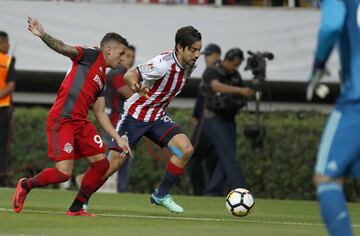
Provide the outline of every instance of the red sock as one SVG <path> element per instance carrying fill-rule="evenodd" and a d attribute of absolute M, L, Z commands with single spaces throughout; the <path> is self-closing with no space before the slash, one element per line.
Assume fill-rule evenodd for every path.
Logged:
<path fill-rule="evenodd" d="M 55 168 L 46 168 L 41 172 L 33 177 L 26 179 L 22 184 L 26 186 L 22 186 L 29 190 L 36 187 L 46 186 L 50 184 L 55 184 L 64 182 L 68 180 L 69 180 L 70 176 L 62 172 Z"/>
<path fill-rule="evenodd" d="M 169 160 L 166 167 L 167 171 L 164 176 L 158 188 L 156 195 L 159 197 L 163 197 L 169 194 L 170 188 L 177 182 L 179 178 L 184 172 L 184 168 L 179 167 Z"/>
<path fill-rule="evenodd" d="M 86 172 L 84 176 L 81 184 L 80 189 L 76 197 L 79 201 L 83 202 L 87 202 L 90 197 L 104 182 L 102 178 L 106 173 L 109 167 L 109 162 L 107 158 L 103 158 L 105 159 L 90 164 L 90 166 Z"/>
<path fill-rule="evenodd" d="M 184 171 L 184 168 L 179 167 L 174 164 L 174 163 L 169 160 L 167 164 L 167 167 L 166 168 L 168 172 L 175 176 L 179 176 L 183 175 Z"/>

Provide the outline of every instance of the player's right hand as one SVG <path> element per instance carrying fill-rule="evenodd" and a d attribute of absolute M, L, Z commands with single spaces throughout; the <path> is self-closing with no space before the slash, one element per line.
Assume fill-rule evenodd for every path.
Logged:
<path fill-rule="evenodd" d="M 28 21 L 28 27 L 29 31 L 30 31 L 35 35 L 40 37 L 45 34 L 45 30 L 44 32 L 42 25 L 35 19 L 31 17 L 28 17 L 27 23 Z"/>

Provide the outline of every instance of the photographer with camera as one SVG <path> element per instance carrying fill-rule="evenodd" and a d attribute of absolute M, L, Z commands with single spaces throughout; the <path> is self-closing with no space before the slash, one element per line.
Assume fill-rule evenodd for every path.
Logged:
<path fill-rule="evenodd" d="M 219 186 L 218 183 L 226 180 L 231 189 L 245 186 L 245 181 L 239 164 L 236 159 L 236 140 L 237 136 L 236 131 L 235 116 L 242 107 L 246 105 L 246 100 L 254 95 L 255 91 L 252 88 L 244 87 L 241 76 L 238 69 L 244 59 L 243 51 L 238 48 L 233 48 L 227 52 L 223 61 L 210 67 L 204 75 L 204 79 L 201 84 L 201 90 L 205 98 L 204 123 L 204 132 L 207 137 L 215 148 L 219 161 L 211 177 L 205 191 L 205 195 L 210 195 L 217 190 L 213 189 Z"/>

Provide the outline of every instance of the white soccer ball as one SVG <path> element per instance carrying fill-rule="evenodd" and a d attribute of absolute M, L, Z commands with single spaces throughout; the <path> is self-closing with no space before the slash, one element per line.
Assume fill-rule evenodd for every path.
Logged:
<path fill-rule="evenodd" d="M 231 214 L 235 216 L 242 217 L 248 215 L 253 207 L 255 203 L 254 197 L 253 196 L 250 192 L 249 190 L 242 188 L 238 188 L 233 190 L 227 195 L 226 200 L 226 206 L 228 210 Z"/>

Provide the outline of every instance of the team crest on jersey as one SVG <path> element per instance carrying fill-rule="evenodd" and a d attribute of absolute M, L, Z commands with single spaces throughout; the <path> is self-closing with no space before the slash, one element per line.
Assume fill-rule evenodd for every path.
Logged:
<path fill-rule="evenodd" d="M 70 143 L 66 143 L 63 150 L 67 153 L 71 153 L 73 150 L 73 148 L 71 144 Z"/>
<path fill-rule="evenodd" d="M 103 83 L 99 75 L 95 75 L 94 79 L 93 80 L 99 85 L 100 91 L 103 87 Z"/>
<path fill-rule="evenodd" d="M 147 64 L 145 64 L 139 65 L 139 71 L 142 73 L 150 73 L 154 71 L 155 69 L 154 65 L 151 63 Z"/>

